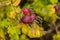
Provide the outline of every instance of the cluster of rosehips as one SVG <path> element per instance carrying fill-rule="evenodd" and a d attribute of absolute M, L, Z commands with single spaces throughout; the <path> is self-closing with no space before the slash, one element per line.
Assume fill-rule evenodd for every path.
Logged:
<path fill-rule="evenodd" d="M 24 16 L 22 17 L 21 21 L 26 24 L 28 24 L 34 21 L 35 19 L 36 21 L 36 16 L 34 12 L 31 12 L 33 11 L 29 8 L 24 8 L 23 11 Z M 58 5 L 54 5 L 54 7 L 56 11 L 56 12 L 60 13 L 60 6 Z"/>
<path fill-rule="evenodd" d="M 23 11 L 24 16 L 21 18 L 21 21 L 26 24 L 28 24 L 32 22 L 36 19 L 36 14 L 35 16 L 34 12 L 30 12 L 33 11 L 29 8 L 24 8 Z"/>

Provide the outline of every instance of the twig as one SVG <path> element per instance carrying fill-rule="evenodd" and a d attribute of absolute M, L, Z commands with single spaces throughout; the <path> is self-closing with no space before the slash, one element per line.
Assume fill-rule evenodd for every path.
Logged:
<path fill-rule="evenodd" d="M 0 7 L 6 6 L 12 3 L 10 2 L 6 1 L 8 2 L 0 3 Z"/>

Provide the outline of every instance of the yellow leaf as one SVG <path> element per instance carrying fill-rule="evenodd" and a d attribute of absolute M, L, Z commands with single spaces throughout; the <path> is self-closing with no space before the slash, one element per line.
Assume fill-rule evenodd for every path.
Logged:
<path fill-rule="evenodd" d="M 13 2 L 12 0 L 13 6 L 18 6 L 21 1 L 22 0 L 14 0 Z"/>
<path fill-rule="evenodd" d="M 16 15 L 16 12 L 15 11 L 11 11 L 10 14 L 10 18 L 13 18 L 14 19 Z"/>
<path fill-rule="evenodd" d="M 19 29 L 21 29 L 22 25 L 21 27 L 21 23 L 19 23 L 15 26 Z"/>
<path fill-rule="evenodd" d="M 33 28 L 35 29 L 44 30 L 44 28 L 40 26 L 36 23 L 34 22 L 32 25 Z"/>
<path fill-rule="evenodd" d="M 30 30 L 28 32 L 28 36 L 31 38 L 35 38 L 38 37 L 36 38 L 43 36 L 43 33 L 40 31 L 44 30 L 43 27 L 41 27 L 37 24 L 35 22 L 32 24 L 32 28 L 30 28 Z"/>
<path fill-rule="evenodd" d="M 17 13 L 20 13 L 21 12 L 21 8 L 19 7 L 17 7 L 16 10 Z"/>
<path fill-rule="evenodd" d="M 51 4 L 47 6 L 50 11 L 49 15 L 52 16 L 55 14 L 55 10 L 54 5 L 51 5 Z"/>
<path fill-rule="evenodd" d="M 53 22 L 54 23 L 55 23 L 57 19 L 56 15 L 54 15 L 52 16 L 53 20 L 52 18 Z"/>
<path fill-rule="evenodd" d="M 30 26 L 29 25 L 25 25 L 25 23 L 22 27 L 22 33 L 27 35 L 29 30 L 30 30 Z"/>
<path fill-rule="evenodd" d="M 37 14 L 40 13 L 41 9 L 37 8 L 35 10 Z"/>
<path fill-rule="evenodd" d="M 5 40 L 5 35 L 3 30 L 1 28 L 0 30 L 0 40 Z"/>
<path fill-rule="evenodd" d="M 5 5 L 7 6 L 11 4 L 11 1 L 6 1 Z"/>
<path fill-rule="evenodd" d="M 56 32 L 58 33 L 53 35 L 53 40 L 60 40 L 60 31 L 58 31 Z"/>
<path fill-rule="evenodd" d="M 19 38 L 21 39 L 18 40 L 29 40 L 26 35 L 22 34 Z"/>
<path fill-rule="evenodd" d="M 43 36 L 41 32 L 38 30 L 32 29 L 28 32 L 28 36 L 31 38 L 38 38 L 42 36 Z"/>

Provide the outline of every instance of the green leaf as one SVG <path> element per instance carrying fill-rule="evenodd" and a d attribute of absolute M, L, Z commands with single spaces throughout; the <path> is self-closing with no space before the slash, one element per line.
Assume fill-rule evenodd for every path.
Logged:
<path fill-rule="evenodd" d="M 5 40 L 5 34 L 3 29 L 1 27 L 0 29 L 0 40 Z"/>
<path fill-rule="evenodd" d="M 19 40 L 19 35 L 17 34 L 12 34 L 14 35 L 9 34 L 10 38 L 10 39 L 15 40 Z"/>
<path fill-rule="evenodd" d="M 50 1 L 52 4 L 57 3 L 58 3 L 58 0 L 50 0 Z"/>
<path fill-rule="evenodd" d="M 31 6 L 31 4 L 27 3 L 24 5 L 24 8 L 27 8 L 25 7 L 30 8 Z"/>
<path fill-rule="evenodd" d="M 19 40 L 19 36 L 21 33 L 19 29 L 15 26 L 12 26 L 8 27 L 8 32 L 11 39 L 15 40 Z"/>
<path fill-rule="evenodd" d="M 45 5 L 46 5 L 50 4 L 50 0 L 41 0 L 41 3 Z"/>
<path fill-rule="evenodd" d="M 24 34 L 20 36 L 20 40 L 29 40 L 26 35 L 25 36 Z"/>
<path fill-rule="evenodd" d="M 53 35 L 53 40 L 60 40 L 60 33 L 58 33 L 56 34 Z"/>
<path fill-rule="evenodd" d="M 8 27 L 8 33 L 13 35 L 14 34 L 20 34 L 20 30 L 14 26 L 15 27 L 10 26 L 12 27 Z"/>

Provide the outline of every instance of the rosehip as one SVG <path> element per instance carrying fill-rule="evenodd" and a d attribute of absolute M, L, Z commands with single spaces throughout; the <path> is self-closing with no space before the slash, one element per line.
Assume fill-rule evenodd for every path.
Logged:
<path fill-rule="evenodd" d="M 56 12 L 60 12 L 60 6 L 56 5 L 54 7 L 56 11 Z"/>
<path fill-rule="evenodd" d="M 35 14 L 31 14 L 30 17 L 32 21 L 36 19 L 36 15 Z"/>
<path fill-rule="evenodd" d="M 31 22 L 30 16 L 28 15 L 24 16 L 23 16 L 21 20 L 23 23 L 28 24 Z"/>
<path fill-rule="evenodd" d="M 29 15 L 30 10 L 28 9 L 30 8 L 27 8 L 23 9 L 24 16 L 25 15 Z"/>

